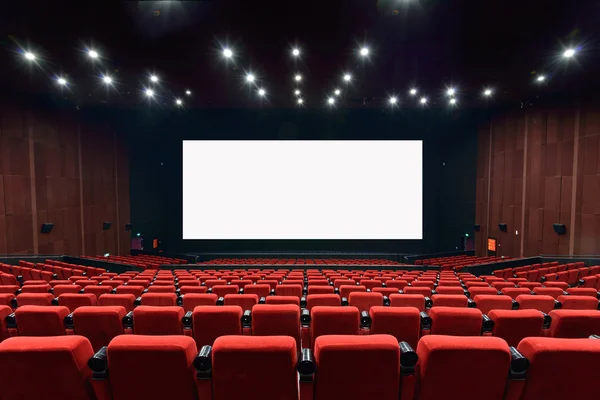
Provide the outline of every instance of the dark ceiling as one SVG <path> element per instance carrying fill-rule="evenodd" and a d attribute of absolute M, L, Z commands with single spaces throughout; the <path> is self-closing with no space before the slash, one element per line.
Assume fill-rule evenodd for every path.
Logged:
<path fill-rule="evenodd" d="M 326 99 L 337 86 L 344 91 L 335 107 L 383 107 L 392 93 L 398 95 L 402 107 L 418 107 L 416 100 L 408 96 L 408 89 L 413 84 L 428 95 L 431 107 L 449 107 L 443 90 L 451 84 L 458 88 L 458 107 L 486 107 L 481 92 L 487 85 L 495 88 L 492 104 L 515 104 L 546 96 L 579 96 L 591 94 L 600 88 L 599 72 L 600 1 L 520 0 L 321 0 L 290 1 L 278 0 L 130 1 L 23 1 L 4 2 L 0 16 L 0 88 L 5 91 L 58 97 L 80 106 L 103 104 L 122 108 L 145 107 L 174 107 L 174 99 L 181 96 L 187 108 L 296 108 L 293 76 L 297 71 L 304 76 L 300 88 L 306 107 L 326 107 Z M 268 93 L 264 101 L 244 81 L 245 72 L 250 70 L 255 73 Z M 143 92 L 151 72 L 161 77 L 154 101 L 149 102 Z M 31 50 L 39 57 L 37 65 L 27 61 L 19 52 L 19 48 Z M 109 91 L 99 78 L 101 73 L 109 73 L 117 82 Z M 567 61 L 559 56 L 569 45 L 578 48 L 577 56 Z M 229 45 L 236 55 L 232 61 L 226 62 L 221 53 L 223 45 Z M 85 53 L 86 47 L 94 47 L 102 57 L 93 63 Z M 370 47 L 370 57 L 365 61 L 356 52 L 363 43 Z M 300 60 L 295 62 L 289 53 L 295 44 L 303 51 Z M 341 78 L 343 70 L 353 73 L 352 85 L 344 85 Z M 62 89 L 53 78 L 63 74 L 70 84 Z M 547 74 L 546 84 L 536 84 L 534 78 L 541 73 Z M 186 87 L 192 91 L 192 97 L 184 94 Z"/>

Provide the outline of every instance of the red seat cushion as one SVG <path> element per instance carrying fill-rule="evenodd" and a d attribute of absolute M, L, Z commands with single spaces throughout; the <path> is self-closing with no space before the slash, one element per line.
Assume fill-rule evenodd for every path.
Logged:
<path fill-rule="evenodd" d="M 516 347 L 523 338 L 531 336 L 541 336 L 544 320 L 543 314 L 539 311 L 535 310 L 500 310 L 496 309 L 489 312 L 488 316 L 494 323 L 494 327 L 492 331 L 492 335 L 503 339 L 507 341 L 508 345 Z"/>
<path fill-rule="evenodd" d="M 311 309 L 311 323 L 310 327 L 311 333 L 311 343 L 315 343 L 316 338 L 323 335 L 357 335 L 360 328 L 360 313 L 358 308 L 352 306 L 342 307 L 316 306 Z"/>
<path fill-rule="evenodd" d="M 300 337 L 300 310 L 299 306 L 289 304 L 279 305 L 257 304 L 252 310 L 252 334 L 255 336 L 292 336 L 295 340 L 297 349 L 299 352 L 301 348 Z"/>
<path fill-rule="evenodd" d="M 519 304 L 519 309 L 535 309 L 547 313 L 554 309 L 555 305 L 555 299 L 550 296 L 544 295 L 520 295 L 515 299 Z"/>
<path fill-rule="evenodd" d="M 415 307 L 421 311 L 425 311 L 425 297 L 421 294 L 394 294 L 389 297 L 390 301 L 390 306 L 395 307 Z"/>
<path fill-rule="evenodd" d="M 134 307 L 135 297 L 133 294 L 103 294 L 98 299 L 98 305 L 103 306 L 123 306 L 127 312 L 133 311 Z"/>
<path fill-rule="evenodd" d="M 358 308 L 360 312 L 365 311 L 369 311 L 372 306 L 383 306 L 383 295 L 380 293 L 372 292 L 370 293 L 354 292 L 350 294 L 348 300 L 350 306 L 354 306 Z"/>
<path fill-rule="evenodd" d="M 174 306 L 142 306 L 135 308 L 133 315 L 134 333 L 142 335 L 179 335 L 183 334 L 182 327 L 182 319 L 185 314 L 182 307 Z"/>
<path fill-rule="evenodd" d="M 388 334 L 394 336 L 398 342 L 402 341 L 406 341 L 414 348 L 416 348 L 420 334 L 420 310 L 414 307 L 397 307 L 375 306 L 370 308 L 370 316 L 372 320 L 370 331 L 370 335 L 381 334 Z"/>
<path fill-rule="evenodd" d="M 448 294 L 449 295 L 441 294 L 437 294 L 432 296 L 433 307 L 443 306 L 448 307 L 468 307 L 468 298 L 463 294 L 458 295 L 454 295 Z"/>
<path fill-rule="evenodd" d="M 75 311 L 78 307 L 85 306 L 95 306 L 97 302 L 97 297 L 93 294 L 66 293 L 61 295 L 60 295 L 58 299 L 59 305 L 67 307 L 71 312 Z"/>
<path fill-rule="evenodd" d="M 313 307 L 318 306 L 341 306 L 341 300 L 339 295 L 335 294 L 309 294 L 306 299 L 307 299 L 307 309 L 311 311 Z"/>
<path fill-rule="evenodd" d="M 476 307 L 484 314 L 488 314 L 492 310 L 498 309 L 507 310 L 511 310 L 512 308 L 513 299 L 508 296 L 504 295 L 491 295 L 479 294 L 481 295 L 476 295 L 473 299 L 476 304 Z"/>
<path fill-rule="evenodd" d="M 191 293 L 183 296 L 183 307 L 185 312 L 193 311 L 195 307 L 200 306 L 215 306 L 218 299 L 218 295 L 211 293 Z"/>
<path fill-rule="evenodd" d="M 550 336 L 557 338 L 587 338 L 591 335 L 600 335 L 600 311 L 592 310 L 562 310 L 554 310 L 549 313 L 552 320 L 550 328 Z"/>
<path fill-rule="evenodd" d="M 483 319 L 481 311 L 475 308 L 436 307 L 434 307 L 428 312 L 431 319 L 431 334 L 461 336 L 477 336 L 481 334 Z"/>
<path fill-rule="evenodd" d="M 177 302 L 177 297 L 175 293 L 146 293 L 141 296 L 141 304 L 147 306 L 176 306 Z"/>
<path fill-rule="evenodd" d="M 15 311 L 15 315 L 19 336 L 60 336 L 65 335 L 64 319 L 69 313 L 69 308 L 62 306 L 21 306 Z"/>
<path fill-rule="evenodd" d="M 562 305 L 562 309 L 585 310 L 598 310 L 598 301 L 596 298 L 586 295 L 582 296 L 578 295 L 562 295 L 564 296 L 559 296 L 558 300 Z"/>
<path fill-rule="evenodd" d="M 102 346 L 107 346 L 112 339 L 117 336 L 124 333 L 122 322 L 123 317 L 127 314 L 125 308 L 121 306 L 83 306 L 76 309 L 73 313 L 73 319 L 75 334 L 86 337 L 90 342 L 94 351 L 98 351 Z"/>
<path fill-rule="evenodd" d="M 298 297 L 294 296 L 280 296 L 274 295 L 276 296 L 268 296 L 266 299 L 266 304 L 293 304 L 299 306 L 300 306 L 300 300 Z"/>
<path fill-rule="evenodd" d="M 212 345 L 216 338 L 227 335 L 242 335 L 241 319 L 243 314 L 242 307 L 233 305 L 235 306 L 199 306 L 194 309 L 192 317 L 193 329 L 193 335 L 199 349 L 206 345 Z"/>
<path fill-rule="evenodd" d="M 259 299 L 257 295 L 253 294 L 229 294 L 224 297 L 224 305 L 236 305 L 240 306 L 244 310 L 252 310 L 252 307 L 257 304 Z"/>

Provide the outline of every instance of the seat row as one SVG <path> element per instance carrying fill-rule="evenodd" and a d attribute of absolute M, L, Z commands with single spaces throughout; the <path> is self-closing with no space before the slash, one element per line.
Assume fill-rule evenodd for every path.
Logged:
<path fill-rule="evenodd" d="M 294 338 L 287 336 L 222 336 L 211 346 L 198 347 L 190 337 L 121 335 L 95 353 L 88 340 L 81 336 L 43 338 L 21 337 L 9 339 L 0 344 L 0 384 L 3 400 L 36 400 L 41 398 L 95 400 L 141 399 L 222 400 L 238 399 L 319 400 L 341 399 L 414 400 L 440 399 L 537 400 L 591 399 L 597 396 L 596 382 L 600 381 L 600 369 L 593 367 L 600 363 L 600 342 L 597 338 L 577 339 L 526 338 L 513 348 L 500 338 L 429 336 L 422 339 L 415 351 L 408 343 L 398 341 L 391 335 L 353 336 L 324 335 L 318 338 L 313 351 L 304 348 L 299 354 Z"/>

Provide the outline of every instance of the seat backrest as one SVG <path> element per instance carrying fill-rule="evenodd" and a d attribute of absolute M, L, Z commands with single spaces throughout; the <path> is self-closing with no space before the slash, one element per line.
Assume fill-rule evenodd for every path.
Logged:
<path fill-rule="evenodd" d="M 477 336 L 481 334 L 482 329 L 483 317 L 481 311 L 475 308 L 436 307 L 434 307 L 428 312 L 431 319 L 431 334 L 459 336 Z"/>
<path fill-rule="evenodd" d="M 62 306 L 55 306 L 51 307 L 45 306 L 35 306 L 20 306 L 15 312 L 15 317 L 19 336 L 61 336 L 66 334 L 64 324 L 64 319 L 69 313 L 69 308 Z"/>
<path fill-rule="evenodd" d="M 597 299 L 598 297 L 598 291 L 595 290 L 597 289 L 591 288 L 586 288 L 578 287 L 576 288 L 568 288 L 566 292 L 570 295 L 587 296 L 585 295 L 590 296 Z"/>
<path fill-rule="evenodd" d="M 418 362 L 417 367 L 417 383 L 415 400 L 436 399 L 472 399 L 503 400 L 506 382 L 511 360 L 511 354 L 508 346 L 503 339 L 492 337 L 464 337 L 429 335 L 421 338 L 417 347 Z M 469 371 L 468 384 L 456 384 L 464 380 L 464 371 Z"/>
<path fill-rule="evenodd" d="M 141 304 L 147 306 L 177 306 L 177 297 L 175 293 L 144 293 L 141 297 Z"/>
<path fill-rule="evenodd" d="M 225 297 L 223 296 L 234 294 L 238 294 L 239 292 L 239 286 L 237 285 L 228 285 L 222 284 L 224 285 L 216 285 L 212 286 L 211 291 L 211 293 L 213 293 L 220 297 Z"/>
<path fill-rule="evenodd" d="M 550 311 L 549 315 L 552 319 L 550 327 L 550 336 L 557 338 L 587 338 L 591 335 L 600 335 L 600 311 L 592 310 L 565 310 L 562 309 Z"/>
<path fill-rule="evenodd" d="M 544 295 L 520 295 L 515 299 L 519 304 L 519 309 L 533 309 L 548 313 L 555 308 L 555 299 L 550 296 Z"/>
<path fill-rule="evenodd" d="M 135 307 L 133 314 L 134 333 L 141 335 L 179 335 L 183 334 L 182 325 L 182 319 L 185 314 L 182 307 L 174 306 L 142 306 Z"/>
<path fill-rule="evenodd" d="M 360 312 L 365 311 L 369 311 L 372 306 L 383 306 L 383 296 L 381 293 L 373 292 L 368 293 L 358 292 L 354 292 L 349 294 L 348 302 L 350 306 L 354 306 L 358 308 Z"/>
<path fill-rule="evenodd" d="M 252 284 L 244 286 L 244 294 L 254 294 L 256 295 L 260 298 L 269 296 L 271 288 L 270 285 L 260 284 Z"/>
<path fill-rule="evenodd" d="M 562 295 L 564 296 L 559 296 L 558 301 L 562 304 L 561 309 L 586 310 L 597 310 L 599 304 L 597 299 L 593 297 L 585 295 Z"/>
<path fill-rule="evenodd" d="M 299 352 L 301 348 L 300 335 L 300 306 L 288 304 L 279 305 L 257 304 L 252 310 L 252 335 L 257 336 L 292 336 L 295 340 L 297 349 Z"/>
<path fill-rule="evenodd" d="M 48 306 L 52 305 L 52 301 L 54 297 L 51 293 L 22 293 L 16 296 L 18 307 L 29 305 Z"/>
<path fill-rule="evenodd" d="M 212 345 L 216 338 L 227 335 L 241 335 L 242 331 L 241 318 L 242 320 L 243 311 L 241 307 L 236 305 L 232 306 L 216 306 L 206 306 L 196 307 L 193 311 L 192 317 L 193 333 L 197 346 L 200 350 L 205 345 Z"/>
<path fill-rule="evenodd" d="M 94 353 L 88 340 L 81 336 L 57 336 L 55 337 L 14 337 L 0 343 L 0 384 L 3 400 L 69 399 L 90 399 L 95 398 L 91 384 L 91 372 L 88 367 L 87 363 Z M 32 374 L 38 370 L 34 380 Z"/>
<path fill-rule="evenodd" d="M 47 284 L 31 285 L 23 285 L 21 289 L 22 293 L 48 293 L 51 288 L 50 284 L 45 283 Z"/>
<path fill-rule="evenodd" d="M 88 286 L 84 289 L 84 293 L 89 294 L 94 294 L 97 298 L 99 297 L 103 294 L 110 294 L 112 289 L 110 287 L 106 286 Z"/>
<path fill-rule="evenodd" d="M 98 351 L 102 346 L 107 346 L 112 339 L 117 336 L 124 333 L 122 321 L 127 312 L 123 306 L 83 306 L 76 309 L 73 313 L 73 321 L 75 334 L 86 337 L 90 342 L 94 351 Z"/>
<path fill-rule="evenodd" d="M 389 296 L 390 302 L 390 306 L 395 307 L 415 307 L 421 311 L 425 311 L 425 296 L 421 294 L 394 294 Z"/>
<path fill-rule="evenodd" d="M 273 296 L 268 296 L 266 299 L 266 304 L 293 304 L 299 306 L 300 306 L 300 300 L 298 297 L 294 296 L 279 296 L 275 295 Z"/>
<path fill-rule="evenodd" d="M 426 297 L 431 297 L 432 293 L 432 289 L 428 287 L 420 286 L 422 287 L 416 286 L 408 286 L 410 287 L 405 287 L 403 290 L 404 294 L 420 294 Z"/>
<path fill-rule="evenodd" d="M 295 296 L 299 298 L 302 297 L 303 291 L 303 286 L 297 284 L 293 285 L 289 284 L 280 284 L 282 285 L 277 285 L 275 289 L 275 294 L 281 296 Z"/>
<path fill-rule="evenodd" d="M 371 335 L 382 334 L 388 334 L 394 336 L 397 342 L 406 341 L 414 348 L 416 348 L 420 334 L 420 310 L 414 307 L 397 307 L 373 306 L 370 310 L 371 323 L 370 332 Z"/>
<path fill-rule="evenodd" d="M 61 294 L 68 293 L 78 293 L 82 290 L 82 286 L 75 284 L 61 284 L 59 285 L 55 285 L 53 288 L 53 293 L 55 297 L 59 297 Z"/>
<path fill-rule="evenodd" d="M 162 336 L 120 335 L 112 340 L 107 348 L 110 383 L 114 399 L 169 399 L 197 399 L 197 394 L 194 381 L 195 371 L 193 364 L 197 351 L 194 340 L 186 336 Z"/>
<path fill-rule="evenodd" d="M 452 286 L 439 286 L 435 289 L 437 294 L 446 295 L 463 295 L 464 297 L 464 290 L 462 287 Z"/>
<path fill-rule="evenodd" d="M 550 296 L 554 298 L 554 299 L 558 299 L 559 296 L 563 295 L 563 289 L 556 287 L 536 287 L 532 289 L 532 292 L 537 295 L 541 295 Z"/>
<path fill-rule="evenodd" d="M 242 399 L 246 398 L 277 399 L 298 399 L 298 390 L 297 375 L 295 367 L 297 362 L 296 344 L 292 338 L 287 336 L 274 336 L 267 338 L 252 336 L 223 336 L 215 340 L 213 348 L 212 379 L 213 399 Z M 255 394 L 249 398 L 249 393 Z"/>
<path fill-rule="evenodd" d="M 195 307 L 200 306 L 215 306 L 219 297 L 215 294 L 211 293 L 190 293 L 183 296 L 183 307 L 185 312 L 193 311 Z"/>
<path fill-rule="evenodd" d="M 316 365 L 315 392 L 314 400 L 345 399 L 365 399 L 394 400 L 398 399 L 400 367 L 400 351 L 397 339 L 390 335 L 377 335 L 355 336 L 332 335 L 317 337 L 314 347 L 314 356 Z M 350 359 L 354 365 L 361 365 L 361 378 L 357 380 L 355 375 L 348 372 Z"/>
<path fill-rule="evenodd" d="M 13 313 L 13 311 L 11 307 L 7 305 L 4 305 L 0 303 L 0 342 L 1 342 L 10 337 L 6 323 L 6 317 Z"/>
<path fill-rule="evenodd" d="M 473 300 L 476 304 L 476 307 L 484 314 L 488 314 L 489 311 L 496 309 L 511 310 L 512 308 L 513 299 L 508 296 L 504 295 L 489 295 L 482 294 L 474 296 Z"/>
<path fill-rule="evenodd" d="M 523 338 L 531 336 L 541 336 L 544 323 L 544 318 L 542 312 L 535 310 L 500 310 L 496 309 L 489 312 L 488 316 L 494 322 L 494 326 L 492 330 L 492 335 L 503 339 L 511 346 L 516 347 Z"/>
<path fill-rule="evenodd" d="M 134 307 L 135 297 L 133 294 L 103 294 L 98 299 L 98 305 L 103 306 L 123 306 L 127 312 L 133 311 Z"/>
<path fill-rule="evenodd" d="M 316 306 L 311 309 L 311 323 L 310 327 L 311 343 L 315 343 L 316 338 L 323 335 L 358 335 L 360 327 L 360 313 L 357 307 L 350 306 L 344 307 Z"/>
<path fill-rule="evenodd" d="M 176 289 L 174 285 L 152 285 L 148 287 L 148 292 L 151 293 L 175 293 Z"/>
<path fill-rule="evenodd" d="M 310 294 L 306 297 L 307 303 L 307 309 L 311 311 L 313 307 L 318 306 L 341 306 L 341 299 L 339 295 L 335 294 Z"/>
<path fill-rule="evenodd" d="M 540 337 L 530 337 L 522 340 L 519 344 L 517 350 L 530 361 L 521 400 L 537 400 L 592 399 L 598 397 L 598 388 L 596 383 L 600 381 L 600 369 L 596 367 L 600 358 L 600 340 L 586 339 L 563 339 Z"/>
<path fill-rule="evenodd" d="M 97 303 L 97 297 L 93 294 L 66 293 L 64 293 L 58 297 L 58 301 L 59 305 L 67 307 L 71 312 L 75 311 L 78 307 L 85 306 L 95 306 Z"/>
<path fill-rule="evenodd" d="M 224 305 L 236 305 L 240 306 L 244 310 L 251 310 L 254 305 L 258 304 L 259 299 L 257 295 L 253 294 L 229 294 L 224 296 Z"/>
<path fill-rule="evenodd" d="M 456 295 L 446 294 L 434 294 L 432 298 L 433 307 L 443 306 L 448 307 L 468 307 L 468 298 L 463 294 Z"/>
<path fill-rule="evenodd" d="M 512 299 L 516 299 L 517 296 L 522 295 L 522 294 L 527 295 L 531 294 L 531 290 L 527 288 L 503 288 L 500 292 L 504 295 L 510 296 Z"/>

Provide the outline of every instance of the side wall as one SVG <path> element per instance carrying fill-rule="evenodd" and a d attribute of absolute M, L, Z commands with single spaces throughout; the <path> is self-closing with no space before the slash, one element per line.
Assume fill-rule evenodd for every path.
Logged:
<path fill-rule="evenodd" d="M 476 223 L 481 225 L 481 230 L 476 236 L 476 255 L 486 254 L 487 236 L 496 237 L 499 245 L 498 254 L 513 257 L 546 254 L 569 255 L 588 255 L 600 253 L 600 161 L 599 157 L 600 107 L 577 107 L 573 108 L 535 110 L 522 110 L 493 117 L 489 125 L 480 127 L 478 145 L 476 199 Z M 557 235 L 553 229 L 554 222 L 566 225 L 567 231 L 565 235 Z M 499 231 L 498 223 L 506 223 L 508 228 L 506 233 Z"/>
<path fill-rule="evenodd" d="M 124 225 L 129 222 L 129 170 L 126 143 L 99 118 L 94 119 L 74 110 L 65 111 L 34 105 L 22 106 L 4 101 L 0 108 L 0 254 L 50 254 L 91 255 L 107 253 L 126 254 L 130 251 L 130 237 Z M 43 222 L 55 223 L 51 234 L 41 234 L 40 229 Z M 113 222 L 110 230 L 104 232 L 101 225 L 105 221 Z"/>

